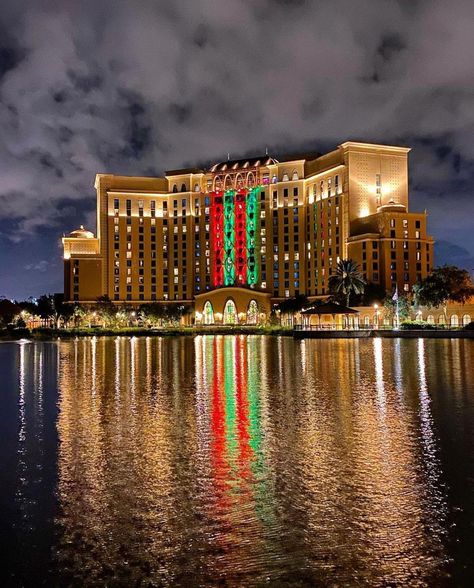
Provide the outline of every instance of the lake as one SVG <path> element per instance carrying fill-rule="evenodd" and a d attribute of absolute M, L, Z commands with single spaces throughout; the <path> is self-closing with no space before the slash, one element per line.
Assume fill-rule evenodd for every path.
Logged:
<path fill-rule="evenodd" d="M 416 339 L 310 340 L 257 336 L 127 337 L 35 342 L 0 343 L 0 467 L 2 586 L 389 586 L 472 586 L 474 539 L 474 341 Z"/>

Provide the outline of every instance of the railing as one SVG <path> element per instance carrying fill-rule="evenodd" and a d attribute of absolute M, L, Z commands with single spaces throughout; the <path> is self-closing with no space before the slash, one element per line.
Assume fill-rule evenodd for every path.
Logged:
<path fill-rule="evenodd" d="M 316 325 L 313 324 L 309 325 L 295 324 L 293 328 L 298 331 L 353 331 L 376 330 L 394 330 L 396 329 L 395 325 L 383 325 L 372 323 L 370 324 L 365 324 L 357 326 L 351 326 L 326 324 Z M 450 331 L 463 330 L 463 326 L 455 326 L 436 324 L 432 327 L 417 329 L 415 327 L 408 329 L 399 328 L 398 330 L 431 330 L 435 331 L 450 330 Z"/>

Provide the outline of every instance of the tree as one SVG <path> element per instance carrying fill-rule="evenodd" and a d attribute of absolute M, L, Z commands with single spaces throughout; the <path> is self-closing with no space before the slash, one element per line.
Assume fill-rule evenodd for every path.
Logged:
<path fill-rule="evenodd" d="M 40 317 L 44 319 L 53 321 L 56 328 L 59 328 L 60 322 L 62 319 L 66 324 L 73 314 L 73 306 L 64 303 L 64 296 L 61 292 L 53 295 L 49 294 L 40 296 L 37 302 L 37 311 Z"/>
<path fill-rule="evenodd" d="M 351 301 L 353 305 L 368 306 L 373 306 L 374 303 L 382 304 L 387 294 L 386 290 L 384 286 L 380 284 L 375 284 L 371 282 L 367 282 L 365 286 L 362 294 L 352 297 L 352 301 Z"/>
<path fill-rule="evenodd" d="M 98 297 L 96 303 L 92 309 L 92 318 L 94 323 L 96 316 L 99 317 L 103 324 L 108 327 L 113 326 L 116 321 L 117 309 L 116 307 L 107 295 L 103 295 Z"/>
<path fill-rule="evenodd" d="M 400 320 L 405 320 L 410 318 L 410 309 L 411 305 L 408 297 L 402 294 L 403 295 L 399 295 L 398 302 L 398 312 Z M 393 300 L 393 296 L 389 294 L 386 297 L 383 303 L 385 314 L 393 321 L 396 315 L 397 302 Z"/>
<path fill-rule="evenodd" d="M 0 326 L 6 326 L 11 323 L 17 315 L 21 312 L 21 308 L 16 304 L 7 299 L 0 299 Z"/>
<path fill-rule="evenodd" d="M 331 292 L 337 295 L 344 295 L 346 306 L 349 306 L 351 294 L 363 294 L 366 283 L 361 273 L 360 273 L 358 265 L 351 259 L 347 259 L 345 260 L 341 260 L 337 263 L 336 272 L 329 279 L 329 288 Z"/>
<path fill-rule="evenodd" d="M 74 325 L 74 327 L 78 327 L 83 326 L 84 321 L 87 314 L 87 312 L 85 308 L 79 304 L 75 303 L 72 308 L 72 312 L 71 317 L 73 321 Z"/>
<path fill-rule="evenodd" d="M 413 292 L 416 305 L 431 307 L 443 307 L 446 317 L 446 308 L 448 301 L 464 304 L 474 296 L 474 286 L 468 271 L 454 266 L 445 265 L 437 268 L 434 268 L 430 275 L 413 287 Z"/>
<path fill-rule="evenodd" d="M 309 299 L 304 295 L 300 294 L 294 297 L 285 299 L 277 305 L 276 309 L 280 312 L 281 315 L 289 315 L 291 319 L 291 323 L 293 323 L 294 315 L 301 310 L 309 305 Z"/>
<path fill-rule="evenodd" d="M 148 303 L 140 306 L 139 313 L 140 318 L 146 326 L 156 327 L 157 326 L 161 326 L 165 315 L 165 309 L 163 305 L 158 303 Z"/>

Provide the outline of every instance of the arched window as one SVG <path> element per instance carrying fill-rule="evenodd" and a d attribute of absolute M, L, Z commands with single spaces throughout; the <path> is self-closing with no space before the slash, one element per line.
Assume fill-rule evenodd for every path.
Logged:
<path fill-rule="evenodd" d="M 364 326 L 368 327 L 369 325 L 370 327 L 370 317 L 366 315 L 365 317 L 364 315 Z"/>
<path fill-rule="evenodd" d="M 255 184 L 255 178 L 253 173 L 249 173 L 247 176 L 247 185 L 249 188 L 254 186 Z"/>
<path fill-rule="evenodd" d="M 194 186 L 194 192 L 199 192 L 200 190 L 200 188 L 198 183 L 197 182 Z"/>
<path fill-rule="evenodd" d="M 445 319 L 444 315 L 440 315 L 438 319 L 438 324 L 443 325 L 445 324 Z"/>
<path fill-rule="evenodd" d="M 284 175 L 283 173 L 282 181 L 289 181 L 289 177 L 287 173 L 285 173 Z"/>
<path fill-rule="evenodd" d="M 244 187 L 244 180 L 242 174 L 238 174 L 236 177 L 235 183 L 236 185 L 236 189 L 239 189 Z"/>
<path fill-rule="evenodd" d="M 229 190 L 232 189 L 233 185 L 232 184 L 232 179 L 230 175 L 228 175 L 225 177 L 224 184 L 224 188 L 225 190 Z"/>
<path fill-rule="evenodd" d="M 450 326 L 453 327 L 458 327 L 459 325 L 459 320 L 457 315 L 456 314 L 452 314 L 450 318 Z"/>
<path fill-rule="evenodd" d="M 223 323 L 230 325 L 238 323 L 238 319 L 236 307 L 234 302 L 232 299 L 228 299 L 225 305 L 224 312 Z"/>
<path fill-rule="evenodd" d="M 292 176 L 292 180 L 295 181 L 299 179 L 298 171 L 294 170 Z"/>
<path fill-rule="evenodd" d="M 272 177 L 272 183 L 275 184 L 276 184 L 278 180 L 277 181 L 277 176 L 274 174 Z"/>
<path fill-rule="evenodd" d="M 435 323 L 435 320 L 433 315 L 428 315 L 427 320 L 428 323 L 433 324 Z"/>
<path fill-rule="evenodd" d="M 175 185 L 177 184 L 173 185 L 173 190 L 172 188 L 173 193 L 177 193 L 178 191 L 177 185 Z"/>
<path fill-rule="evenodd" d="M 187 190 L 186 185 L 183 183 L 181 186 L 181 192 L 186 192 Z"/>
<path fill-rule="evenodd" d="M 204 322 L 205 325 L 210 325 L 214 324 L 214 314 L 213 307 L 210 301 L 206 301 L 203 308 Z"/>
<path fill-rule="evenodd" d="M 471 316 L 468 314 L 464 314 L 463 317 L 462 322 L 463 326 L 470 324 L 471 320 Z"/>
<path fill-rule="evenodd" d="M 256 325 L 258 321 L 258 305 L 256 301 L 257 300 L 252 299 L 249 303 L 247 311 L 247 324 L 252 325 Z"/>

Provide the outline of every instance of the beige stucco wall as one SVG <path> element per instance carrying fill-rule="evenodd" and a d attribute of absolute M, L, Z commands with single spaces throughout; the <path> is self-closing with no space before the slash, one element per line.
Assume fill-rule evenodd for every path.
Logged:
<path fill-rule="evenodd" d="M 224 309 L 226 304 L 229 299 L 234 301 L 239 319 L 240 324 L 246 324 L 247 311 L 251 300 L 256 300 L 260 315 L 259 322 L 264 322 L 269 316 L 271 311 L 270 294 L 244 288 L 228 287 L 224 287 L 205 293 L 197 295 L 195 299 L 195 320 L 196 324 L 200 324 L 204 322 L 203 312 L 206 302 L 208 301 L 212 304 L 215 325 L 223 322 Z"/>

